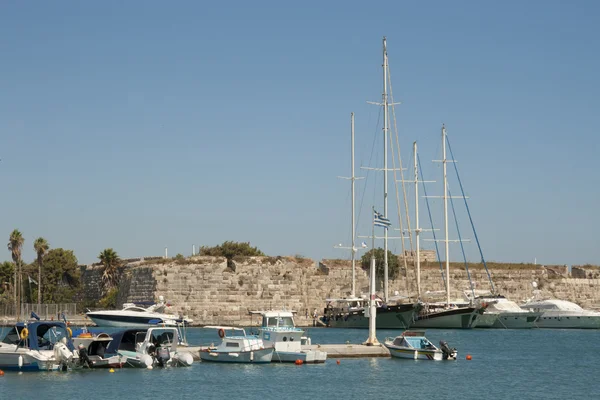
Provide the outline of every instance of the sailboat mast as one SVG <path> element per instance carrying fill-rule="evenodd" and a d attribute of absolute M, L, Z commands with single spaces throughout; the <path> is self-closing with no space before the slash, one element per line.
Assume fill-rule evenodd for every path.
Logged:
<path fill-rule="evenodd" d="M 352 274 L 352 280 L 351 297 L 355 297 L 356 290 L 355 285 L 356 276 L 355 267 L 355 256 L 356 252 L 355 239 L 355 177 L 354 148 L 355 150 L 354 141 L 354 113 L 351 113 L 351 179 L 351 196 L 352 194 L 351 207 L 352 216 L 351 218 L 352 242 L 351 246 Z"/>
<path fill-rule="evenodd" d="M 419 217 L 419 206 L 418 183 L 418 171 L 417 148 L 417 144 L 416 140 L 413 144 L 414 172 L 415 176 L 414 182 L 415 184 L 415 207 L 416 225 L 415 229 L 416 239 L 416 258 L 417 290 L 417 295 L 419 299 L 421 292 L 420 273 L 420 240 Z"/>
<path fill-rule="evenodd" d="M 384 217 L 388 219 L 388 184 L 387 179 L 388 175 L 387 166 L 387 157 L 388 153 L 387 146 L 388 124 L 388 108 L 387 85 L 388 62 L 387 53 L 386 36 L 383 39 L 383 92 L 382 96 L 384 128 L 383 126 L 384 140 L 384 166 L 383 170 L 384 176 L 383 180 L 384 188 Z M 385 228 L 384 237 L 384 301 L 388 303 L 388 232 Z"/>
<path fill-rule="evenodd" d="M 447 182 L 447 170 L 446 147 L 446 132 L 444 124 L 442 127 L 442 150 L 443 176 L 444 192 L 443 196 L 444 204 L 444 213 L 445 235 L 445 255 L 446 277 L 446 285 L 447 305 L 449 308 L 450 302 L 450 297 L 449 274 L 449 250 L 448 227 L 448 210 L 447 201 L 448 197 Z"/>

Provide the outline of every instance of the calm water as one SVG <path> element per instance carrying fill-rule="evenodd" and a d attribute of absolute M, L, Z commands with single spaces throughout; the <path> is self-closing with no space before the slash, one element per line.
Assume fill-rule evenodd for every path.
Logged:
<path fill-rule="evenodd" d="M 124 369 L 111 373 L 105 370 L 71 372 L 67 373 L 6 373 L 0 380 L 0 399 L 48 398 L 55 399 L 144 399 L 165 397 L 171 399 L 300 399 L 315 398 L 356 399 L 372 398 L 385 399 L 397 398 L 420 399 L 549 399 L 600 398 L 600 332 L 583 330 L 439 330 L 429 329 L 426 336 L 436 344 L 443 338 L 459 350 L 459 360 L 454 362 L 415 361 L 384 358 L 360 359 L 341 359 L 339 366 L 333 353 L 325 364 L 299 366 L 284 364 L 256 365 L 224 365 L 213 363 L 195 363 L 191 368 L 142 370 Z M 359 343 L 367 337 L 367 330 L 353 330 L 314 328 L 308 331 L 314 343 Z M 187 330 L 190 344 L 204 344 L 218 341 L 215 331 L 195 328 Z M 380 340 L 388 336 L 395 336 L 399 332 L 382 330 L 377 332 Z M 465 354 L 472 354 L 472 361 L 465 361 Z"/>

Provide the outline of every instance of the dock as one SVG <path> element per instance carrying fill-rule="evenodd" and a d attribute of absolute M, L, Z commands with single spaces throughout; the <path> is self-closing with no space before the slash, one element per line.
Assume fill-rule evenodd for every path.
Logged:
<path fill-rule="evenodd" d="M 301 346 L 303 350 L 317 350 L 327 352 L 327 359 L 352 358 L 383 357 L 390 357 L 389 351 L 382 345 L 369 346 L 362 344 L 314 344 Z M 209 347 L 205 346 L 189 346 L 180 348 L 180 349 L 191 353 L 195 361 L 200 360 L 200 351 L 204 351 Z"/>

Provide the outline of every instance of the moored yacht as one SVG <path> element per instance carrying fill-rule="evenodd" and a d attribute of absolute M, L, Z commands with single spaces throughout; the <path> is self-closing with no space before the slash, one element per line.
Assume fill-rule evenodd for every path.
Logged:
<path fill-rule="evenodd" d="M 328 327 L 343 328 L 362 328 L 367 329 L 369 326 L 369 320 L 368 311 L 369 303 L 368 299 L 358 298 L 350 298 L 346 299 L 327 299 L 327 306 L 324 310 L 324 315 L 322 320 Z M 376 299 L 376 311 L 377 315 L 376 324 L 377 329 L 408 329 L 411 325 L 416 314 L 420 308 L 420 303 L 410 303 L 386 304 L 380 299 Z"/>
<path fill-rule="evenodd" d="M 535 323 L 538 328 L 563 328 L 586 329 L 600 329 L 600 312 L 586 310 L 574 303 L 565 300 L 550 299 L 546 300 L 531 300 L 522 305 L 521 309 L 529 310 L 542 313 Z"/>

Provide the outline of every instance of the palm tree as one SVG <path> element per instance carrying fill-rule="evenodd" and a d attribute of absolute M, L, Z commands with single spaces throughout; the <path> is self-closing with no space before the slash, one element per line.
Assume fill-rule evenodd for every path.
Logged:
<path fill-rule="evenodd" d="M 111 248 L 107 248 L 100 253 L 98 257 L 105 268 L 102 277 L 102 281 L 104 292 L 106 292 L 110 289 L 116 286 L 118 282 L 118 268 L 120 261 L 118 254 Z"/>
<path fill-rule="evenodd" d="M 15 263 L 15 268 L 14 279 L 15 289 L 14 293 L 15 309 L 17 315 L 17 319 L 21 318 L 20 317 L 21 287 L 21 261 L 22 247 L 24 242 L 24 238 L 19 230 L 16 229 L 11 233 L 7 247 L 9 251 L 11 251 L 12 258 Z"/>
<path fill-rule="evenodd" d="M 41 281 L 42 283 L 41 276 L 42 266 L 43 262 L 43 258 L 49 249 L 49 245 L 45 238 L 39 237 L 34 242 L 34 249 L 37 255 L 38 269 L 38 305 L 41 305 Z"/>

